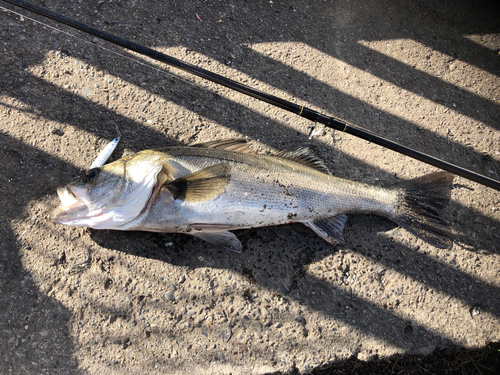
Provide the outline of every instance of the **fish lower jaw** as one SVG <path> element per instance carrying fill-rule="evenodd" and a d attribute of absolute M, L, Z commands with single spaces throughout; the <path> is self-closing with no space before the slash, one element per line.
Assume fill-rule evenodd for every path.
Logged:
<path fill-rule="evenodd" d="M 63 219 L 58 219 L 56 218 L 52 220 L 55 224 L 56 223 L 69 226 L 78 227 L 88 227 L 96 229 L 99 229 L 95 226 L 102 221 L 100 220 L 96 221 L 93 219 L 98 218 L 102 215 L 94 215 L 94 216 L 74 218 Z M 108 229 L 106 228 L 101 228 L 104 229 Z"/>

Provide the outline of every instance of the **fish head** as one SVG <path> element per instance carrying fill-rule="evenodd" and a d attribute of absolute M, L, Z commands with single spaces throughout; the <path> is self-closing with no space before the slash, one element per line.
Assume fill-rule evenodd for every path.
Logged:
<path fill-rule="evenodd" d="M 138 217 L 146 208 L 159 182 L 159 176 L 164 167 L 165 157 L 158 153 L 141 152 L 106 165 L 88 170 L 83 177 L 63 187 L 59 187 L 57 191 L 61 204 L 51 212 L 50 221 L 71 226 L 86 227 L 97 229 L 117 229 Z"/>

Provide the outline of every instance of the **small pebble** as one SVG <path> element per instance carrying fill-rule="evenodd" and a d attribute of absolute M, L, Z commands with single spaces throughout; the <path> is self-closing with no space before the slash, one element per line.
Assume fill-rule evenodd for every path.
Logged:
<path fill-rule="evenodd" d="M 250 325 L 250 327 L 251 329 L 257 332 L 262 332 L 262 324 L 260 322 L 256 321 L 254 322 Z"/>
<path fill-rule="evenodd" d="M 168 292 L 167 290 L 165 297 L 170 301 L 174 301 L 175 297 L 174 295 L 174 291 L 170 290 Z"/>
<path fill-rule="evenodd" d="M 81 92 L 84 97 L 88 97 L 92 95 L 94 91 L 91 89 L 85 88 L 81 90 Z"/>
<path fill-rule="evenodd" d="M 290 292 L 289 288 L 282 283 L 280 283 L 280 289 L 281 293 L 286 294 L 290 293 Z"/>
<path fill-rule="evenodd" d="M 303 316 L 299 315 L 298 314 L 295 318 L 295 321 L 300 324 L 305 326 L 306 322 Z"/>
<path fill-rule="evenodd" d="M 186 281 L 186 277 L 183 275 L 181 275 L 178 281 L 180 285 L 181 284 L 184 283 Z"/>
<path fill-rule="evenodd" d="M 230 339 L 232 335 L 232 331 L 231 331 L 230 327 L 226 326 L 227 327 L 223 327 L 220 334 L 222 339 L 227 343 Z"/>

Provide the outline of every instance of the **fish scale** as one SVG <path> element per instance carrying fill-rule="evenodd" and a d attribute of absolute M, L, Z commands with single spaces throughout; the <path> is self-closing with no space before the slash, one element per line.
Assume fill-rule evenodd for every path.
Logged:
<path fill-rule="evenodd" d="M 197 152 L 191 148 L 165 149 L 165 152 L 171 155 L 168 163 L 180 165 L 184 167 L 174 174 L 174 178 L 180 178 L 186 170 L 193 172 L 220 163 L 228 163 L 231 167 L 231 178 L 225 192 L 212 202 L 191 204 L 199 213 L 200 217 L 189 219 L 196 222 L 204 221 L 220 222 L 220 216 L 228 217 L 222 224 L 233 223 L 238 227 L 250 227 L 248 219 L 242 223 L 234 223 L 232 215 L 239 205 L 244 207 L 247 214 L 256 216 L 252 221 L 258 220 L 263 225 L 274 225 L 294 221 L 302 221 L 331 216 L 336 213 L 373 213 L 386 212 L 387 216 L 393 213 L 392 207 L 397 199 L 396 192 L 330 176 L 291 160 L 274 156 L 243 154 L 214 149 L 209 153 L 201 149 Z M 164 223 L 175 220 L 161 212 L 162 207 L 152 220 Z M 207 217 L 217 211 L 219 217 Z M 186 202 L 179 202 L 181 206 Z"/>

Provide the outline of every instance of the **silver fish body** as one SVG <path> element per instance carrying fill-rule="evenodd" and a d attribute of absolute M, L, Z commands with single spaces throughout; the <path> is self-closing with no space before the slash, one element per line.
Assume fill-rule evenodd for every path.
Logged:
<path fill-rule="evenodd" d="M 174 147 L 141 152 L 88 172 L 86 180 L 71 184 L 58 190 L 62 205 L 51 214 L 53 221 L 68 225 L 92 227 L 98 229 L 139 230 L 159 232 L 186 233 L 236 251 L 241 251 L 242 245 L 230 230 L 299 222 L 308 226 L 328 242 L 335 244 L 341 240 L 346 214 L 357 213 L 381 215 L 394 221 L 435 245 L 442 247 L 449 247 L 448 228 L 439 216 L 439 210 L 447 203 L 452 176 L 445 173 L 436 173 L 404 183 L 399 187 L 384 188 L 339 178 L 329 174 L 326 166 L 306 146 L 276 155 L 259 155 L 252 153 L 241 139 L 210 142 L 194 147 Z"/>

